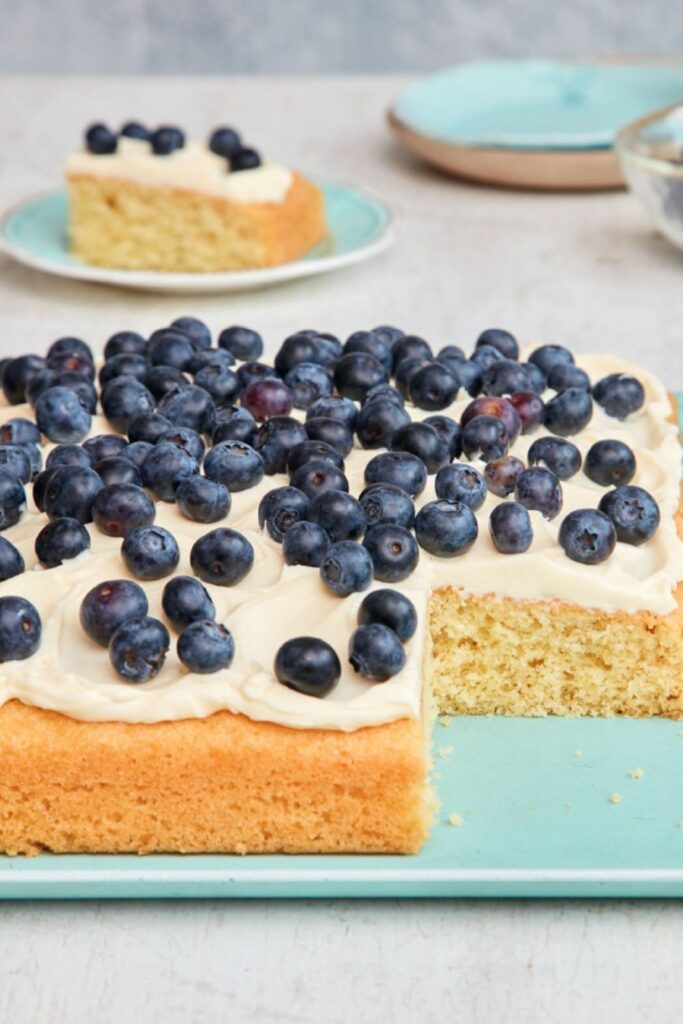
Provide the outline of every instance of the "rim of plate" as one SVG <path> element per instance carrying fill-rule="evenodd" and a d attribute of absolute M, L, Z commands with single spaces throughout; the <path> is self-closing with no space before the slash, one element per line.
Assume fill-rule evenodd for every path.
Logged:
<path fill-rule="evenodd" d="M 89 266 L 85 264 L 58 264 L 48 259 L 34 255 L 24 247 L 8 240 L 5 229 L 12 218 L 37 201 L 65 193 L 65 187 L 41 190 L 23 198 L 4 210 L 0 216 L 0 252 L 22 264 L 55 276 L 101 284 L 151 291 L 226 292 L 248 290 L 275 285 L 291 280 L 318 275 L 368 260 L 386 250 L 395 240 L 399 212 L 396 205 L 374 189 L 325 177 L 309 176 L 319 186 L 330 185 L 352 193 L 380 208 L 385 218 L 375 239 L 346 253 L 325 255 L 312 259 L 304 258 L 266 268 L 205 273 L 144 270 L 128 270 Z"/>

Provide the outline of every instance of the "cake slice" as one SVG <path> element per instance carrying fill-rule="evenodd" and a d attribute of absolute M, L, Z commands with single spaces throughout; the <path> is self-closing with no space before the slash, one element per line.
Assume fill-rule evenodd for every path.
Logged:
<path fill-rule="evenodd" d="M 134 138 L 125 131 L 117 136 L 100 124 L 88 129 L 84 148 L 66 158 L 66 172 L 69 195 L 69 237 L 71 253 L 80 261 L 97 266 L 135 270 L 208 273 L 269 267 L 301 258 L 325 238 L 324 202 L 321 190 L 309 180 L 281 164 L 264 160 L 253 150 L 242 147 L 236 134 L 229 129 L 217 129 L 207 143 L 186 140 L 178 129 L 163 128 L 151 133 L 140 127 Z"/>

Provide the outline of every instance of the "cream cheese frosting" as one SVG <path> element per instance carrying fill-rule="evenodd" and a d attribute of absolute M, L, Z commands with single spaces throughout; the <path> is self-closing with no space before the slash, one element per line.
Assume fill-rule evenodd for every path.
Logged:
<path fill-rule="evenodd" d="M 257 506 L 265 492 L 287 481 L 285 477 L 266 477 L 257 487 L 234 495 L 227 523 L 247 535 L 255 550 L 255 568 L 236 588 L 208 586 L 220 620 L 231 629 L 237 651 L 231 668 L 209 675 L 192 675 L 181 666 L 175 651 L 175 637 L 163 668 L 152 682 L 134 685 L 123 683 L 110 664 L 106 651 L 88 638 L 78 623 L 82 596 L 99 581 L 130 576 L 119 554 L 121 540 L 104 536 L 90 523 L 91 550 L 51 571 L 37 565 L 33 547 L 35 536 L 47 518 L 30 505 L 20 523 L 2 534 L 21 550 L 28 572 L 0 583 L 0 595 L 23 595 L 37 606 L 44 626 L 40 649 L 26 661 L 4 663 L 0 670 L 0 704 L 13 698 L 87 721 L 153 722 L 206 716 L 223 709 L 291 727 L 353 730 L 420 714 L 427 603 L 431 590 L 447 585 L 469 592 L 528 600 L 554 599 L 614 612 L 667 614 L 676 607 L 673 590 L 683 577 L 683 544 L 678 538 L 674 518 L 679 499 L 680 445 L 665 388 L 652 375 L 613 356 L 577 356 L 577 362 L 595 381 L 612 372 L 631 372 L 643 383 L 647 399 L 642 409 L 622 422 L 609 417 L 595 404 L 592 422 L 573 440 L 584 454 L 598 438 L 620 438 L 634 450 L 638 467 L 634 482 L 649 490 L 659 503 L 663 519 L 653 539 L 638 548 L 619 543 L 610 559 L 595 567 L 568 560 L 556 539 L 563 516 L 574 508 L 595 507 L 604 491 L 581 472 L 562 484 L 564 502 L 561 514 L 551 522 L 531 511 L 535 537 L 528 552 L 508 557 L 497 553 L 488 536 L 488 516 L 499 499 L 490 494 L 477 514 L 480 535 L 471 550 L 453 559 L 440 559 L 421 550 L 417 571 L 396 587 L 410 597 L 418 611 L 419 629 L 406 648 L 407 660 L 402 672 L 383 684 L 370 683 L 357 676 L 346 661 L 346 649 L 364 593 L 341 599 L 329 593 L 314 568 L 285 566 L 280 546 L 257 527 Z M 286 639 L 304 634 L 322 637 L 336 649 L 344 668 L 338 687 L 323 700 L 290 691 L 275 679 L 272 666 L 277 649 Z M 193 542 L 211 528 L 184 518 L 173 504 L 158 502 L 156 522 L 176 535 L 182 555 L 177 573 L 190 573 L 189 554 Z M 361 493 L 365 465 L 377 452 L 355 448 L 345 462 L 351 494 Z M 166 580 L 143 584 L 149 600 L 150 614 L 164 619 L 160 599 Z M 524 459 L 531 442 L 546 432 L 540 430 L 518 439 L 511 451 Z M 0 408 L 0 423 L 14 416 L 32 416 L 29 407 Z M 91 435 L 110 431 L 108 422 L 93 416 Z M 466 396 L 444 412 L 458 418 L 470 399 Z M 416 503 L 419 507 L 434 497 L 434 476 Z M 428 414 L 412 409 L 416 420 Z"/>
<path fill-rule="evenodd" d="M 154 154 L 148 142 L 136 139 L 121 137 L 115 153 L 98 155 L 84 149 L 70 154 L 66 161 L 66 174 L 112 178 L 147 186 L 187 190 L 218 196 L 236 203 L 282 203 L 286 198 L 293 180 L 292 171 L 281 164 L 265 161 L 259 167 L 230 173 L 227 160 L 211 152 L 205 144 L 195 141 L 188 141 L 185 146 L 165 156 Z"/>

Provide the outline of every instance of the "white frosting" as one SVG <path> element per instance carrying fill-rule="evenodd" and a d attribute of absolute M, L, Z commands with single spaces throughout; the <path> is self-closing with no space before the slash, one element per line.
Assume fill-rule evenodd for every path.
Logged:
<path fill-rule="evenodd" d="M 228 161 L 211 152 L 205 144 L 189 140 L 184 147 L 164 156 L 154 154 L 149 143 L 138 139 L 120 138 L 116 153 L 98 155 L 85 150 L 72 153 L 66 159 L 66 176 L 83 175 L 127 180 L 142 185 L 194 191 L 217 196 L 238 203 L 283 203 L 294 179 L 291 170 L 280 164 L 266 161 L 256 168 L 230 173 Z"/>
<path fill-rule="evenodd" d="M 488 513 L 500 499 L 490 495 L 477 515 L 480 531 L 476 544 L 464 556 L 441 560 L 421 551 L 418 568 L 399 588 L 413 600 L 419 615 L 419 629 L 407 647 L 407 664 L 400 674 L 382 685 L 369 683 L 354 674 L 345 657 L 362 593 L 341 600 L 328 592 L 315 569 L 285 566 L 279 545 L 258 530 L 256 512 L 261 497 L 285 478 L 267 477 L 258 487 L 234 495 L 228 523 L 248 536 L 256 551 L 254 569 L 238 587 L 207 586 L 216 606 L 218 620 L 226 623 L 235 637 L 236 655 L 231 668 L 209 675 L 190 675 L 177 660 L 173 631 L 172 648 L 159 675 L 150 683 L 133 685 L 122 682 L 109 663 L 106 650 L 88 639 L 79 625 L 79 607 L 84 594 L 99 581 L 129 575 L 119 554 L 120 540 L 106 537 L 90 525 L 91 550 L 52 571 L 37 566 L 32 544 L 46 517 L 30 506 L 20 523 L 3 534 L 23 552 L 28 572 L 0 584 L 0 595 L 22 595 L 36 604 L 43 622 L 42 644 L 32 659 L 0 665 L 0 704 L 12 698 L 85 720 L 158 721 L 207 716 L 221 708 L 292 727 L 350 730 L 420 715 L 426 607 L 430 590 L 448 584 L 476 594 L 490 593 L 524 600 L 555 599 L 612 611 L 634 612 L 645 609 L 664 615 L 676 606 L 672 590 L 683 577 L 683 544 L 678 538 L 673 518 L 679 498 L 680 452 L 677 427 L 668 421 L 670 408 L 664 387 L 652 376 L 611 356 L 577 357 L 594 381 L 611 372 L 630 370 L 643 382 L 647 398 L 644 408 L 624 422 L 607 417 L 597 405 L 590 425 L 574 440 L 583 454 L 598 437 L 623 438 L 635 452 L 638 466 L 635 482 L 650 490 L 660 505 L 663 520 L 654 538 L 640 548 L 618 543 L 612 556 L 599 566 L 584 566 L 567 559 L 557 542 L 560 521 L 570 509 L 596 506 L 603 491 L 581 472 L 562 484 L 565 506 L 550 524 L 533 511 L 534 540 L 528 553 L 507 557 L 496 552 L 488 536 Z M 276 651 L 286 639 L 304 634 L 322 637 L 335 647 L 344 669 L 337 689 L 322 700 L 299 694 L 278 683 L 271 671 Z M 159 502 L 156 523 L 174 532 L 182 552 L 178 573 L 190 573 L 189 552 L 192 542 L 212 528 L 183 518 L 174 505 Z M 377 452 L 354 449 L 345 464 L 352 494 L 361 492 L 365 465 Z M 161 595 L 165 580 L 145 584 L 151 615 L 162 618 Z M 512 450 L 521 456 L 543 431 L 519 438 Z M 0 420 L 32 414 L 27 407 L 0 408 Z M 106 420 L 94 416 L 91 434 L 109 431 Z M 433 499 L 433 476 L 417 505 Z M 458 417 L 469 399 L 463 399 L 447 411 Z M 428 415 L 414 409 L 416 419 Z"/>

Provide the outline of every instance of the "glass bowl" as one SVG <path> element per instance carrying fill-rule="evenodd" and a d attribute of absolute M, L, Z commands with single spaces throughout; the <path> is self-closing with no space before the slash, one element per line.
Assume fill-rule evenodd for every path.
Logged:
<path fill-rule="evenodd" d="M 627 125 L 617 134 L 615 146 L 623 174 L 630 187 L 650 213 L 660 231 L 678 247 L 683 249 L 683 104 L 677 104 L 646 116 Z"/>

